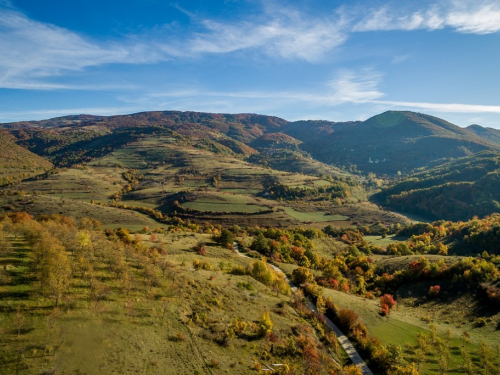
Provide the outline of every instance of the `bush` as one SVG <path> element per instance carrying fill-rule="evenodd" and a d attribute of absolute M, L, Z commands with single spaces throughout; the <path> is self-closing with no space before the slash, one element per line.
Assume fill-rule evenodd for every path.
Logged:
<path fill-rule="evenodd" d="M 212 268 L 211 264 L 209 262 L 203 261 L 200 262 L 197 258 L 193 262 L 193 267 L 197 270 L 201 269 L 206 270 L 211 270 Z"/>
<path fill-rule="evenodd" d="M 391 309 L 397 304 L 392 295 L 388 294 L 384 294 L 384 295 L 380 297 L 381 315 L 385 316 L 389 314 Z"/>
<path fill-rule="evenodd" d="M 249 291 L 253 291 L 255 289 L 253 285 L 249 282 L 240 282 L 236 284 L 239 288 L 243 288 L 249 290 Z"/>
<path fill-rule="evenodd" d="M 300 267 L 295 269 L 292 273 L 292 278 L 293 282 L 297 285 L 300 285 L 305 283 L 314 281 L 314 277 L 308 269 L 304 267 Z"/>
<path fill-rule="evenodd" d="M 205 242 L 201 241 L 200 240 L 193 248 L 193 250 L 197 252 L 198 254 L 203 256 L 206 255 L 206 246 Z"/>
<path fill-rule="evenodd" d="M 351 332 L 354 328 L 358 322 L 359 316 L 354 310 L 346 308 L 342 308 L 344 309 L 339 309 L 337 312 L 337 320 L 339 324 L 341 327 L 349 332 Z"/>
<path fill-rule="evenodd" d="M 428 292 L 428 295 L 431 297 L 437 297 L 435 296 L 439 295 L 441 287 L 438 285 L 434 285 L 436 286 L 431 286 Z"/>
<path fill-rule="evenodd" d="M 230 273 L 234 275 L 245 275 L 247 273 L 244 267 L 237 265 L 239 266 L 235 266 L 231 269 Z"/>

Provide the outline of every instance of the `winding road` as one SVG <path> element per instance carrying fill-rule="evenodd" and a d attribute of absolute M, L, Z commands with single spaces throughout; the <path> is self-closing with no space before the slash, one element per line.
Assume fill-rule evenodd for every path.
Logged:
<path fill-rule="evenodd" d="M 359 368 L 362 371 L 363 375 L 373 375 L 373 373 L 368 367 L 364 360 L 361 357 L 347 337 L 326 315 L 323 315 L 325 319 L 327 325 L 336 335 L 338 340 L 355 366 Z M 297 292 L 298 288 L 293 284 L 291 282 L 283 271 L 278 267 L 272 264 L 269 264 L 274 270 L 284 275 L 284 276 L 290 285 L 292 292 Z M 239 252 L 238 243 L 233 243 L 234 248 L 236 253 L 241 257 L 251 258 Z M 309 308 L 316 313 L 318 313 L 315 305 L 307 298 L 307 303 Z"/>

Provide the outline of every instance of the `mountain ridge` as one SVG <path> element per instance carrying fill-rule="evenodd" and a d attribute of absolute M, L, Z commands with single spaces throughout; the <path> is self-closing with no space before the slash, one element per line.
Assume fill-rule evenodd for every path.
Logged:
<path fill-rule="evenodd" d="M 188 111 L 146 111 L 126 115 L 104 116 L 81 115 L 58 117 L 53 119 L 0 124 L 0 128 L 8 129 L 21 141 L 29 133 L 29 137 L 39 137 L 51 131 L 55 134 L 84 130 L 95 132 L 97 136 L 134 128 L 138 134 L 143 128 L 154 134 L 154 128 L 173 131 L 185 137 L 206 138 L 224 147 L 228 146 L 245 157 L 253 153 L 256 145 L 262 150 L 279 144 L 307 154 L 320 161 L 348 169 L 385 175 L 395 175 L 399 172 L 408 173 L 417 168 L 438 164 L 451 158 L 457 158 L 488 150 L 500 150 L 500 143 L 496 142 L 494 129 L 472 127 L 462 128 L 438 117 L 410 111 L 388 111 L 371 117 L 364 121 L 352 121 L 336 122 L 324 120 L 308 120 L 290 121 L 277 117 L 249 113 L 225 114 Z"/>

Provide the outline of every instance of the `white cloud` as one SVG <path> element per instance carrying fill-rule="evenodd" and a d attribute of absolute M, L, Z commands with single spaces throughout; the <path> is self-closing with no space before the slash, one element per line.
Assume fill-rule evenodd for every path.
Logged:
<path fill-rule="evenodd" d="M 369 70 L 365 70 L 359 73 L 356 73 L 352 71 L 342 71 L 335 79 L 330 82 L 329 86 L 333 90 L 331 98 L 333 103 L 344 102 L 365 102 L 375 100 L 385 95 L 377 89 L 381 79 L 381 75 L 379 73 Z"/>
<path fill-rule="evenodd" d="M 454 29 L 461 33 L 465 33 L 486 34 L 500 31 L 500 2 L 493 0 L 480 1 L 454 0 L 449 1 L 443 1 L 432 5 L 425 9 L 410 10 L 406 9 L 391 9 L 387 6 L 377 9 L 372 9 L 366 13 L 364 17 L 353 24 L 351 31 L 356 32 L 380 31 L 399 30 L 411 30 L 422 29 L 431 30 L 441 29 L 446 27 Z"/>
<path fill-rule="evenodd" d="M 144 55 L 143 47 L 139 44 L 114 44 L 100 45 L 84 38 L 64 28 L 31 20 L 21 13 L 11 10 L 3 10 L 0 14 L 0 74 L 0 86 L 6 88 L 33 88 L 54 89 L 61 88 L 60 85 L 39 81 L 43 78 L 56 76 L 68 71 L 77 71 L 87 67 L 113 63 L 136 63 L 157 61 L 160 57 L 150 53 Z"/>
<path fill-rule="evenodd" d="M 199 98 L 203 97 L 216 98 L 231 98 L 255 100 L 262 100 L 266 101 L 270 99 L 276 102 L 281 101 L 303 103 L 311 105 L 321 105 L 334 106 L 349 102 L 358 103 L 367 102 L 371 102 L 385 95 L 377 89 L 381 77 L 380 73 L 368 69 L 357 72 L 346 70 L 338 72 L 333 79 L 317 90 L 289 91 L 232 91 L 228 92 L 209 90 L 204 90 L 199 88 L 185 87 L 148 95 L 139 101 L 146 103 L 152 99 L 157 100 L 163 98 Z M 136 102 L 138 101 L 135 97 L 131 102 Z"/>
<path fill-rule="evenodd" d="M 327 52 L 344 43 L 347 38 L 346 21 L 340 13 L 334 13 L 328 16 L 318 18 L 309 16 L 291 8 L 283 7 L 279 8 L 267 7 L 264 15 L 253 21 L 243 21 L 232 23 L 223 23 L 205 20 L 202 23 L 206 30 L 202 33 L 198 33 L 188 41 L 188 49 L 194 53 L 224 53 L 248 49 L 260 49 L 269 56 L 276 56 L 284 58 L 295 58 L 310 61 L 316 61 L 322 58 Z"/>
<path fill-rule="evenodd" d="M 401 108 L 416 108 L 426 110 L 430 110 L 439 112 L 460 113 L 500 113 L 500 106 L 480 105 L 471 104 L 449 103 L 437 103 L 415 102 L 393 101 L 372 101 L 372 103 L 375 103 L 393 106 Z"/>
<path fill-rule="evenodd" d="M 130 35 L 118 41 L 95 41 L 64 28 L 36 21 L 11 8 L 9 0 L 0 0 L 0 87 L 9 88 L 54 90 L 66 88 L 70 85 L 51 82 L 52 78 L 88 68 L 110 64 L 145 64 L 174 59 L 182 59 L 211 54 L 227 54 L 239 51 L 252 51 L 252 56 L 265 56 L 278 59 L 292 59 L 314 62 L 320 61 L 346 41 L 351 33 L 379 30 L 414 30 L 419 29 L 434 30 L 448 27 L 462 33 L 473 33 L 482 34 L 500 31 L 500 2 L 496 0 L 471 1 L 461 0 L 445 0 L 423 8 L 403 9 L 402 5 L 398 7 L 367 8 L 344 7 L 319 15 L 311 15 L 290 6 L 265 1 L 261 12 L 236 21 L 220 22 L 208 19 L 198 19 L 191 13 L 192 21 L 199 26 L 197 33 L 189 32 L 175 38 L 168 27 L 158 27 L 146 35 Z M 347 82 L 338 81 L 331 83 L 339 90 L 351 90 L 346 98 L 356 97 L 356 90 L 363 90 L 362 98 L 377 98 L 381 94 L 366 87 L 368 82 L 358 82 L 351 80 Z"/>
<path fill-rule="evenodd" d="M 500 31 L 500 2 L 496 1 L 484 2 L 481 1 L 472 3 L 463 1 L 454 1 L 454 9 L 446 16 L 446 24 L 460 32 L 466 33 L 485 34 L 492 33 Z"/>

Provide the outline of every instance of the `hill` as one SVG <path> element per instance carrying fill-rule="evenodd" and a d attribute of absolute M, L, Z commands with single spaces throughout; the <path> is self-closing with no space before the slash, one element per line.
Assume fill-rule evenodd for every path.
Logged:
<path fill-rule="evenodd" d="M 476 215 L 481 217 L 500 211 L 500 151 L 486 151 L 477 154 L 455 160 L 436 167 L 423 170 L 399 181 L 394 185 L 371 197 L 391 209 L 414 214 L 434 220 L 442 219 L 449 220 L 466 220 Z"/>
<path fill-rule="evenodd" d="M 43 173 L 52 168 L 53 165 L 47 160 L 35 154 L 16 144 L 15 139 L 12 135 L 5 131 L 0 131 L 0 186 L 12 184 L 20 180 L 32 177 Z"/>
<path fill-rule="evenodd" d="M 444 120 L 424 114 L 409 112 L 388 111 L 362 122 L 341 129 L 323 137 L 303 144 L 302 148 L 318 159 L 324 162 L 346 167 L 350 165 L 356 165 L 358 170 L 380 174 L 394 175 L 398 172 L 408 173 L 417 168 L 441 163 L 444 159 L 461 157 L 489 149 L 498 149 L 498 145 L 478 136 L 466 129 L 461 128 Z"/>
<path fill-rule="evenodd" d="M 468 130 L 478 136 L 500 145 L 500 130 L 491 128 L 486 128 L 479 125 L 471 125 L 467 127 L 467 131 Z"/>

